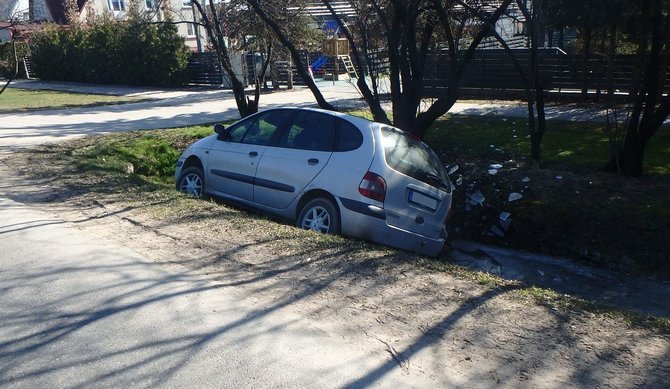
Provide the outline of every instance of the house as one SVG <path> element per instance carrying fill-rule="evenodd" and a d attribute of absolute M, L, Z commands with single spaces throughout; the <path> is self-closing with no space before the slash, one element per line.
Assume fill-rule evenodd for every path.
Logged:
<path fill-rule="evenodd" d="M 0 21 L 5 22 L 33 23 L 48 22 L 66 24 L 66 9 L 64 0 L 0 0 Z M 158 8 L 159 0 L 144 0 L 139 3 L 141 10 L 147 12 L 153 20 L 159 21 L 165 18 L 165 13 L 170 12 L 172 20 L 177 22 L 177 27 L 180 35 L 184 37 L 187 45 L 194 51 L 201 51 L 206 41 L 204 31 L 200 31 L 193 22 L 196 18 L 197 11 L 193 7 L 190 0 L 166 0 L 169 6 Z M 90 8 L 96 15 L 110 14 L 117 19 L 121 20 L 125 17 L 130 1 L 126 0 L 76 0 L 81 19 L 85 18 L 85 9 Z M 8 40 L 8 33 L 0 33 L 0 40 Z"/>
<path fill-rule="evenodd" d="M 0 21 L 8 21 L 29 23 L 32 22 L 46 22 L 65 23 L 65 9 L 63 0 L 0 0 Z M 83 9 L 86 0 L 77 0 L 79 9 Z"/>
<path fill-rule="evenodd" d="M 198 12 L 192 4 L 190 0 L 162 0 L 167 3 L 162 5 L 161 0 L 144 0 L 139 2 L 140 10 L 146 13 L 152 20 L 157 22 L 165 19 L 169 16 L 172 21 L 175 22 L 180 36 L 184 37 L 186 44 L 195 52 L 202 52 L 206 44 L 207 39 L 204 31 L 193 22 L 199 19 Z M 90 4 L 88 6 L 98 15 L 109 13 L 113 15 L 116 19 L 121 20 L 126 16 L 130 2 L 129 0 L 89 0 Z"/>

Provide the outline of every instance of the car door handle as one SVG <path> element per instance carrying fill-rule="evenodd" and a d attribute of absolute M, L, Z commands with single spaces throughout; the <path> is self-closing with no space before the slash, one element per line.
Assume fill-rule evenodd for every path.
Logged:
<path fill-rule="evenodd" d="M 319 160 L 315 158 L 312 158 L 308 160 L 308 164 L 313 165 L 315 165 L 319 163 Z"/>
<path fill-rule="evenodd" d="M 258 156 L 258 152 L 254 151 L 250 152 L 249 153 L 249 157 L 253 157 L 251 158 Z"/>

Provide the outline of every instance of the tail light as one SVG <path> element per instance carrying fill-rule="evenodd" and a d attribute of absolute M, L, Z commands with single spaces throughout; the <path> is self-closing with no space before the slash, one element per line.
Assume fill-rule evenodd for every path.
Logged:
<path fill-rule="evenodd" d="M 368 171 L 363 178 L 359 186 L 359 191 L 362 195 L 371 199 L 383 202 L 385 198 L 386 187 L 386 183 L 383 177 L 377 174 Z"/>

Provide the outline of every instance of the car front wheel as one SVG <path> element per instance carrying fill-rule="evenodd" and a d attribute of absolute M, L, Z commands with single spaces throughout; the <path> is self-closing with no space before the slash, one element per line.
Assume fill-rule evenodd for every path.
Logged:
<path fill-rule="evenodd" d="M 181 173 L 177 184 L 178 190 L 192 197 L 198 198 L 202 198 L 204 194 L 204 174 L 201 168 L 195 167 L 188 167 Z"/>
<path fill-rule="evenodd" d="M 334 205 L 332 201 L 324 198 L 318 198 L 308 202 L 302 209 L 297 220 L 297 226 L 301 228 L 331 234 L 338 234 L 340 231 L 340 225 L 339 217 L 336 206 Z"/>

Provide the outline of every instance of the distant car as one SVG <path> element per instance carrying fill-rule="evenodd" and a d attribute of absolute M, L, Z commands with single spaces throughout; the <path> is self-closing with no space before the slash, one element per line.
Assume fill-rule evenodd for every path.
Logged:
<path fill-rule="evenodd" d="M 341 234 L 427 255 L 434 256 L 440 252 L 446 239 L 445 225 L 450 211 L 453 188 L 444 165 L 429 147 L 409 134 L 391 126 L 336 112 L 305 108 L 281 108 L 263 111 L 243 119 L 226 128 L 220 124 L 214 125 L 216 134 L 194 142 L 179 158 L 175 175 L 177 189 L 195 197 L 210 195 L 295 221 L 298 227 L 328 233 Z"/>

